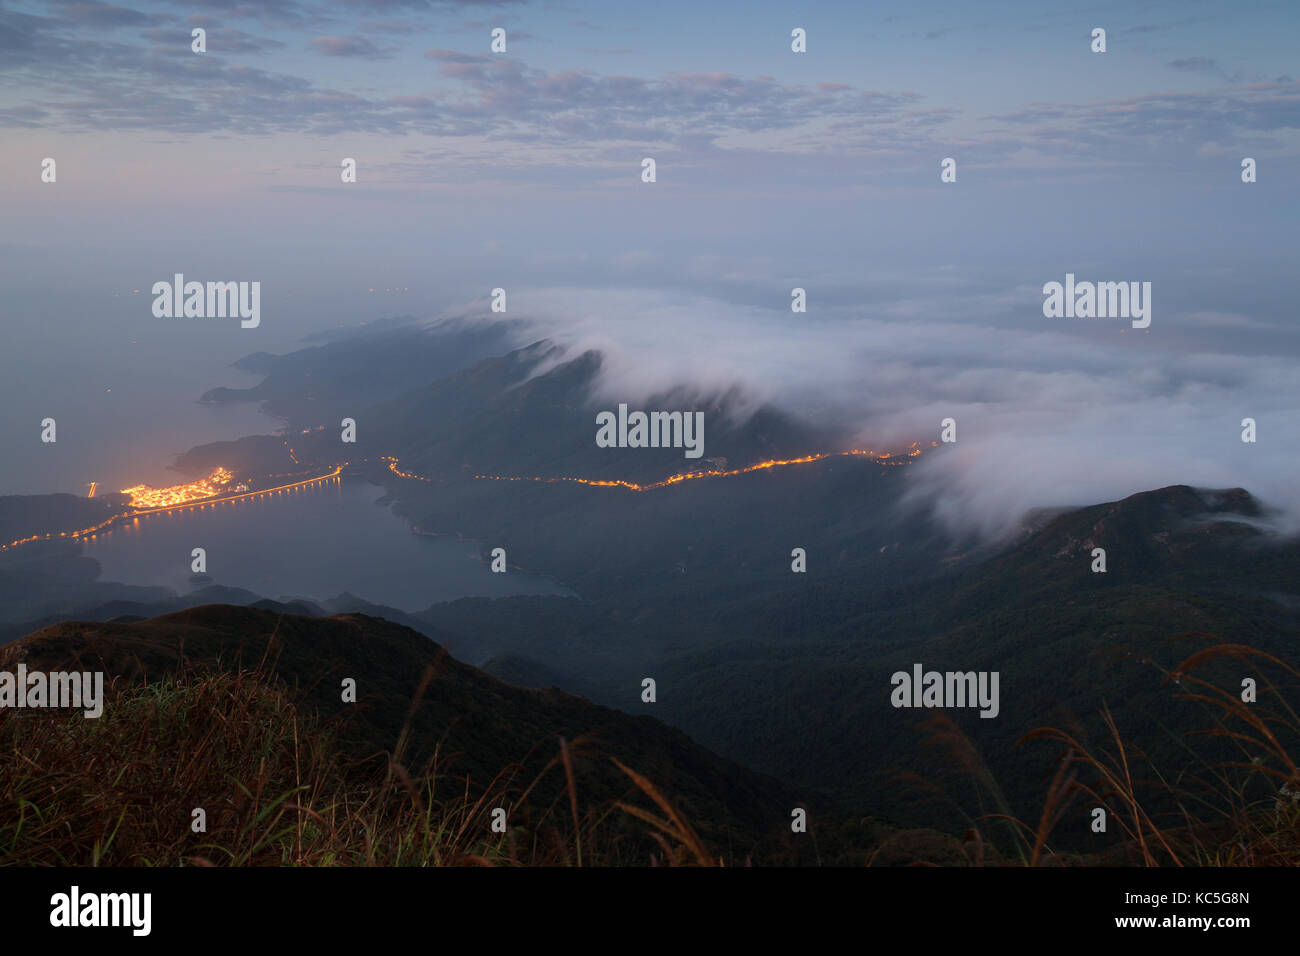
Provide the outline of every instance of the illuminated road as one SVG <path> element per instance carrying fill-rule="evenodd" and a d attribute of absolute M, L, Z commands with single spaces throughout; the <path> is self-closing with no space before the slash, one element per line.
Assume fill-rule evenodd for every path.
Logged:
<path fill-rule="evenodd" d="M 735 469 L 710 469 L 674 475 L 660 481 L 644 484 L 619 480 L 606 480 L 575 477 L 511 476 L 480 474 L 474 476 L 476 480 L 552 483 L 566 482 L 595 487 L 621 488 L 636 492 L 643 492 L 671 486 L 693 480 L 731 477 L 771 469 L 800 465 L 837 457 L 864 457 L 886 466 L 905 465 L 923 453 L 919 442 L 914 442 L 905 452 L 898 454 L 857 449 L 837 452 L 825 452 L 792 459 L 770 460 Z M 215 506 L 227 503 L 264 497 L 328 481 L 339 481 L 340 474 L 350 463 L 345 461 L 326 474 L 280 486 L 221 497 L 210 497 L 152 508 L 138 508 L 116 515 L 96 525 L 77 531 L 37 535 L 0 545 L 0 551 L 41 540 L 94 538 L 98 534 L 127 519 Z M 398 466 L 399 459 L 391 456 L 381 456 L 392 473 L 404 479 L 431 482 L 431 478 L 403 471 Z"/>
<path fill-rule="evenodd" d="M 764 461 L 736 469 L 710 469 L 674 475 L 657 482 L 642 484 L 619 480 L 603 480 L 575 477 L 509 476 L 481 474 L 473 476 L 478 480 L 509 481 L 530 481 L 542 483 L 573 483 L 596 487 L 616 487 L 638 492 L 642 492 L 671 486 L 691 480 L 730 477 L 759 471 L 809 463 L 836 457 L 865 457 L 884 465 L 905 465 L 923 453 L 919 442 L 913 442 L 906 452 L 896 455 L 889 452 L 855 449 L 838 452 L 825 452 L 792 459 Z M 405 479 L 429 482 L 434 479 L 399 470 L 397 458 L 384 456 L 390 471 Z"/>

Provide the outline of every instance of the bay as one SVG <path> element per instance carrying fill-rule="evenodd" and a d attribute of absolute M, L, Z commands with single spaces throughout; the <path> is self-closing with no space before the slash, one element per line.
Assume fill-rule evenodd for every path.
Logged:
<path fill-rule="evenodd" d="M 570 590 L 547 578 L 518 571 L 494 574 L 480 558 L 477 544 L 452 537 L 417 534 L 389 508 L 376 503 L 385 490 L 357 477 L 293 490 L 267 498 L 213 503 L 204 508 L 139 516 L 85 542 L 85 554 L 101 562 L 101 580 L 140 585 L 163 585 L 183 593 L 210 584 L 243 588 L 272 599 L 303 598 L 320 601 L 345 593 L 412 613 L 435 603 L 470 596 L 498 597 L 519 594 L 573 594 Z M 197 585 L 190 580 L 193 548 L 204 548 L 209 581 Z"/>

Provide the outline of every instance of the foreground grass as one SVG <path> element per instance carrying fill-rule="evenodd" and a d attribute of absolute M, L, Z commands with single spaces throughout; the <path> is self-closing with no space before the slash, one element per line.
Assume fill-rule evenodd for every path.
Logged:
<path fill-rule="evenodd" d="M 437 759 L 424 773 L 413 775 L 400 763 L 401 749 L 359 763 L 344 756 L 332 733 L 310 714 L 302 714 L 285 692 L 255 672 L 187 673 L 166 682 L 133 684 L 118 680 L 106 689 L 105 718 L 48 710 L 0 710 L 0 863 L 31 866 L 324 865 L 450 865 L 717 864 L 691 828 L 648 780 L 619 764 L 629 781 L 629 800 L 583 810 L 574 780 L 573 750 L 584 745 L 561 740 L 545 773 L 563 775 L 562 799 L 538 807 L 529 802 L 537 780 L 519 781 L 517 768 L 508 768 L 482 789 L 439 771 Z M 506 810 L 506 832 L 493 831 L 493 810 Z"/>
<path fill-rule="evenodd" d="M 439 754 L 414 773 L 404 764 L 410 722 L 391 751 L 360 760 L 265 671 L 186 669 L 166 680 L 144 683 L 117 679 L 106 688 L 104 718 L 86 719 L 77 711 L 0 709 L 0 865 L 159 866 L 718 865 L 742 863 L 714 853 L 656 784 L 584 740 L 553 739 L 554 754 L 531 779 L 519 765 L 505 768 L 484 785 L 459 777 Z M 1300 866 L 1300 716 L 1293 707 L 1300 673 L 1278 658 L 1238 645 L 1214 645 L 1193 654 L 1163 676 L 1172 693 L 1205 707 L 1206 728 L 1186 741 L 1185 771 L 1167 777 L 1132 744 L 1103 706 L 1104 737 L 1099 743 L 1057 728 L 1040 728 L 1021 741 L 1055 744 L 1061 755 L 1037 818 L 1026 822 L 1012 813 L 975 746 L 945 714 L 930 718 L 932 738 L 948 751 L 947 764 L 975 783 L 981 806 L 951 863 L 974 865 Z M 847 845 L 835 862 L 878 864 L 920 860 L 933 831 L 898 831 L 860 853 Z M 611 760 L 628 785 L 623 798 L 587 803 L 576 782 L 575 764 Z M 1258 675 L 1258 700 L 1248 701 L 1202 672 L 1226 661 L 1233 672 Z M 1055 837 L 1072 827 L 1071 847 L 1101 808 L 1108 826 L 1087 852 L 1060 850 Z M 848 836 L 851 831 L 832 821 L 823 836 Z M 505 830 L 492 826 L 504 810 Z"/>
<path fill-rule="evenodd" d="M 1059 757 L 1038 818 L 1027 821 L 1014 815 L 975 744 L 944 714 L 929 719 L 930 740 L 948 754 L 948 762 L 973 784 L 982 812 L 969 820 L 965 841 L 967 860 L 974 865 L 1070 866 L 1097 865 L 1199 867 L 1235 866 L 1300 867 L 1300 717 L 1293 703 L 1300 694 L 1300 672 L 1283 660 L 1245 645 L 1214 643 L 1211 635 L 1187 634 L 1173 640 L 1210 639 L 1173 669 L 1158 669 L 1172 697 L 1202 705 L 1205 727 L 1180 741 L 1185 757 L 1183 769 L 1170 775 L 1128 738 L 1103 702 L 1100 713 L 1105 736 L 1092 742 L 1079 731 L 1044 726 L 1024 736 L 1020 744 L 1056 744 Z M 1093 848 L 1088 854 L 1060 850 L 1054 837 L 1068 827 L 1075 832 L 1066 844 L 1078 846 L 1079 834 L 1092 829 Z M 1242 688 L 1229 682 L 1245 674 L 1257 681 L 1256 697 L 1246 701 Z M 1100 813 L 1106 829 L 1095 830 Z"/>

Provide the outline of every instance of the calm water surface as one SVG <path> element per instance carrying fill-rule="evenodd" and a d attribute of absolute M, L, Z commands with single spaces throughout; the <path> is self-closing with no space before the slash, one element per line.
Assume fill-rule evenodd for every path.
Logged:
<path fill-rule="evenodd" d="M 205 548 L 210 583 L 243 588 L 274 599 L 297 597 L 322 600 L 347 592 L 371 602 L 413 612 L 455 597 L 573 593 L 548 579 L 512 570 L 496 575 L 479 558 L 475 543 L 414 534 L 405 522 L 376 501 L 385 491 L 357 478 L 281 493 L 271 498 L 214 504 L 206 508 L 137 518 L 87 542 L 85 553 L 102 564 L 101 580 L 140 585 L 165 585 L 185 594 L 197 586 L 189 582 L 192 549 Z"/>

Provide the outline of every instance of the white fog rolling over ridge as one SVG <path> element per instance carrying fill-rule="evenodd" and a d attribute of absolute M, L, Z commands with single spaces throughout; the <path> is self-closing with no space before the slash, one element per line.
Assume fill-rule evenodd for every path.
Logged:
<path fill-rule="evenodd" d="M 1277 527 L 1290 533 L 1300 527 L 1300 362 L 1292 355 L 1234 350 L 1233 329 L 1267 325 L 1237 314 L 1160 311 L 1149 333 L 1112 319 L 1047 319 L 1037 290 L 1020 287 L 982 298 L 977 317 L 916 319 L 915 312 L 936 303 L 899 300 L 870 307 L 834 306 L 815 315 L 792 313 L 786 304 L 763 307 L 692 294 L 640 289 L 524 288 L 509 294 L 509 314 L 518 346 L 544 338 L 564 347 L 563 360 L 596 348 L 605 358 L 592 402 L 640 402 L 675 388 L 706 397 L 726 391 L 742 395 L 741 415 L 767 402 L 817 426 L 836 428 L 853 446 L 883 449 L 940 440 L 941 420 L 955 419 L 958 440 L 921 457 L 915 467 L 910 503 L 932 509 L 955 532 L 998 538 L 1013 532 L 1030 509 L 1088 505 L 1178 483 L 1205 488 L 1244 487 L 1279 512 Z M 488 323 L 501 318 L 477 302 L 453 306 L 429 322 L 464 316 Z M 1243 420 L 1256 422 L 1256 442 L 1242 442 Z M 1191 333 L 1216 330 L 1213 347 Z M 963 302 L 948 301 L 947 314 L 957 316 Z"/>

